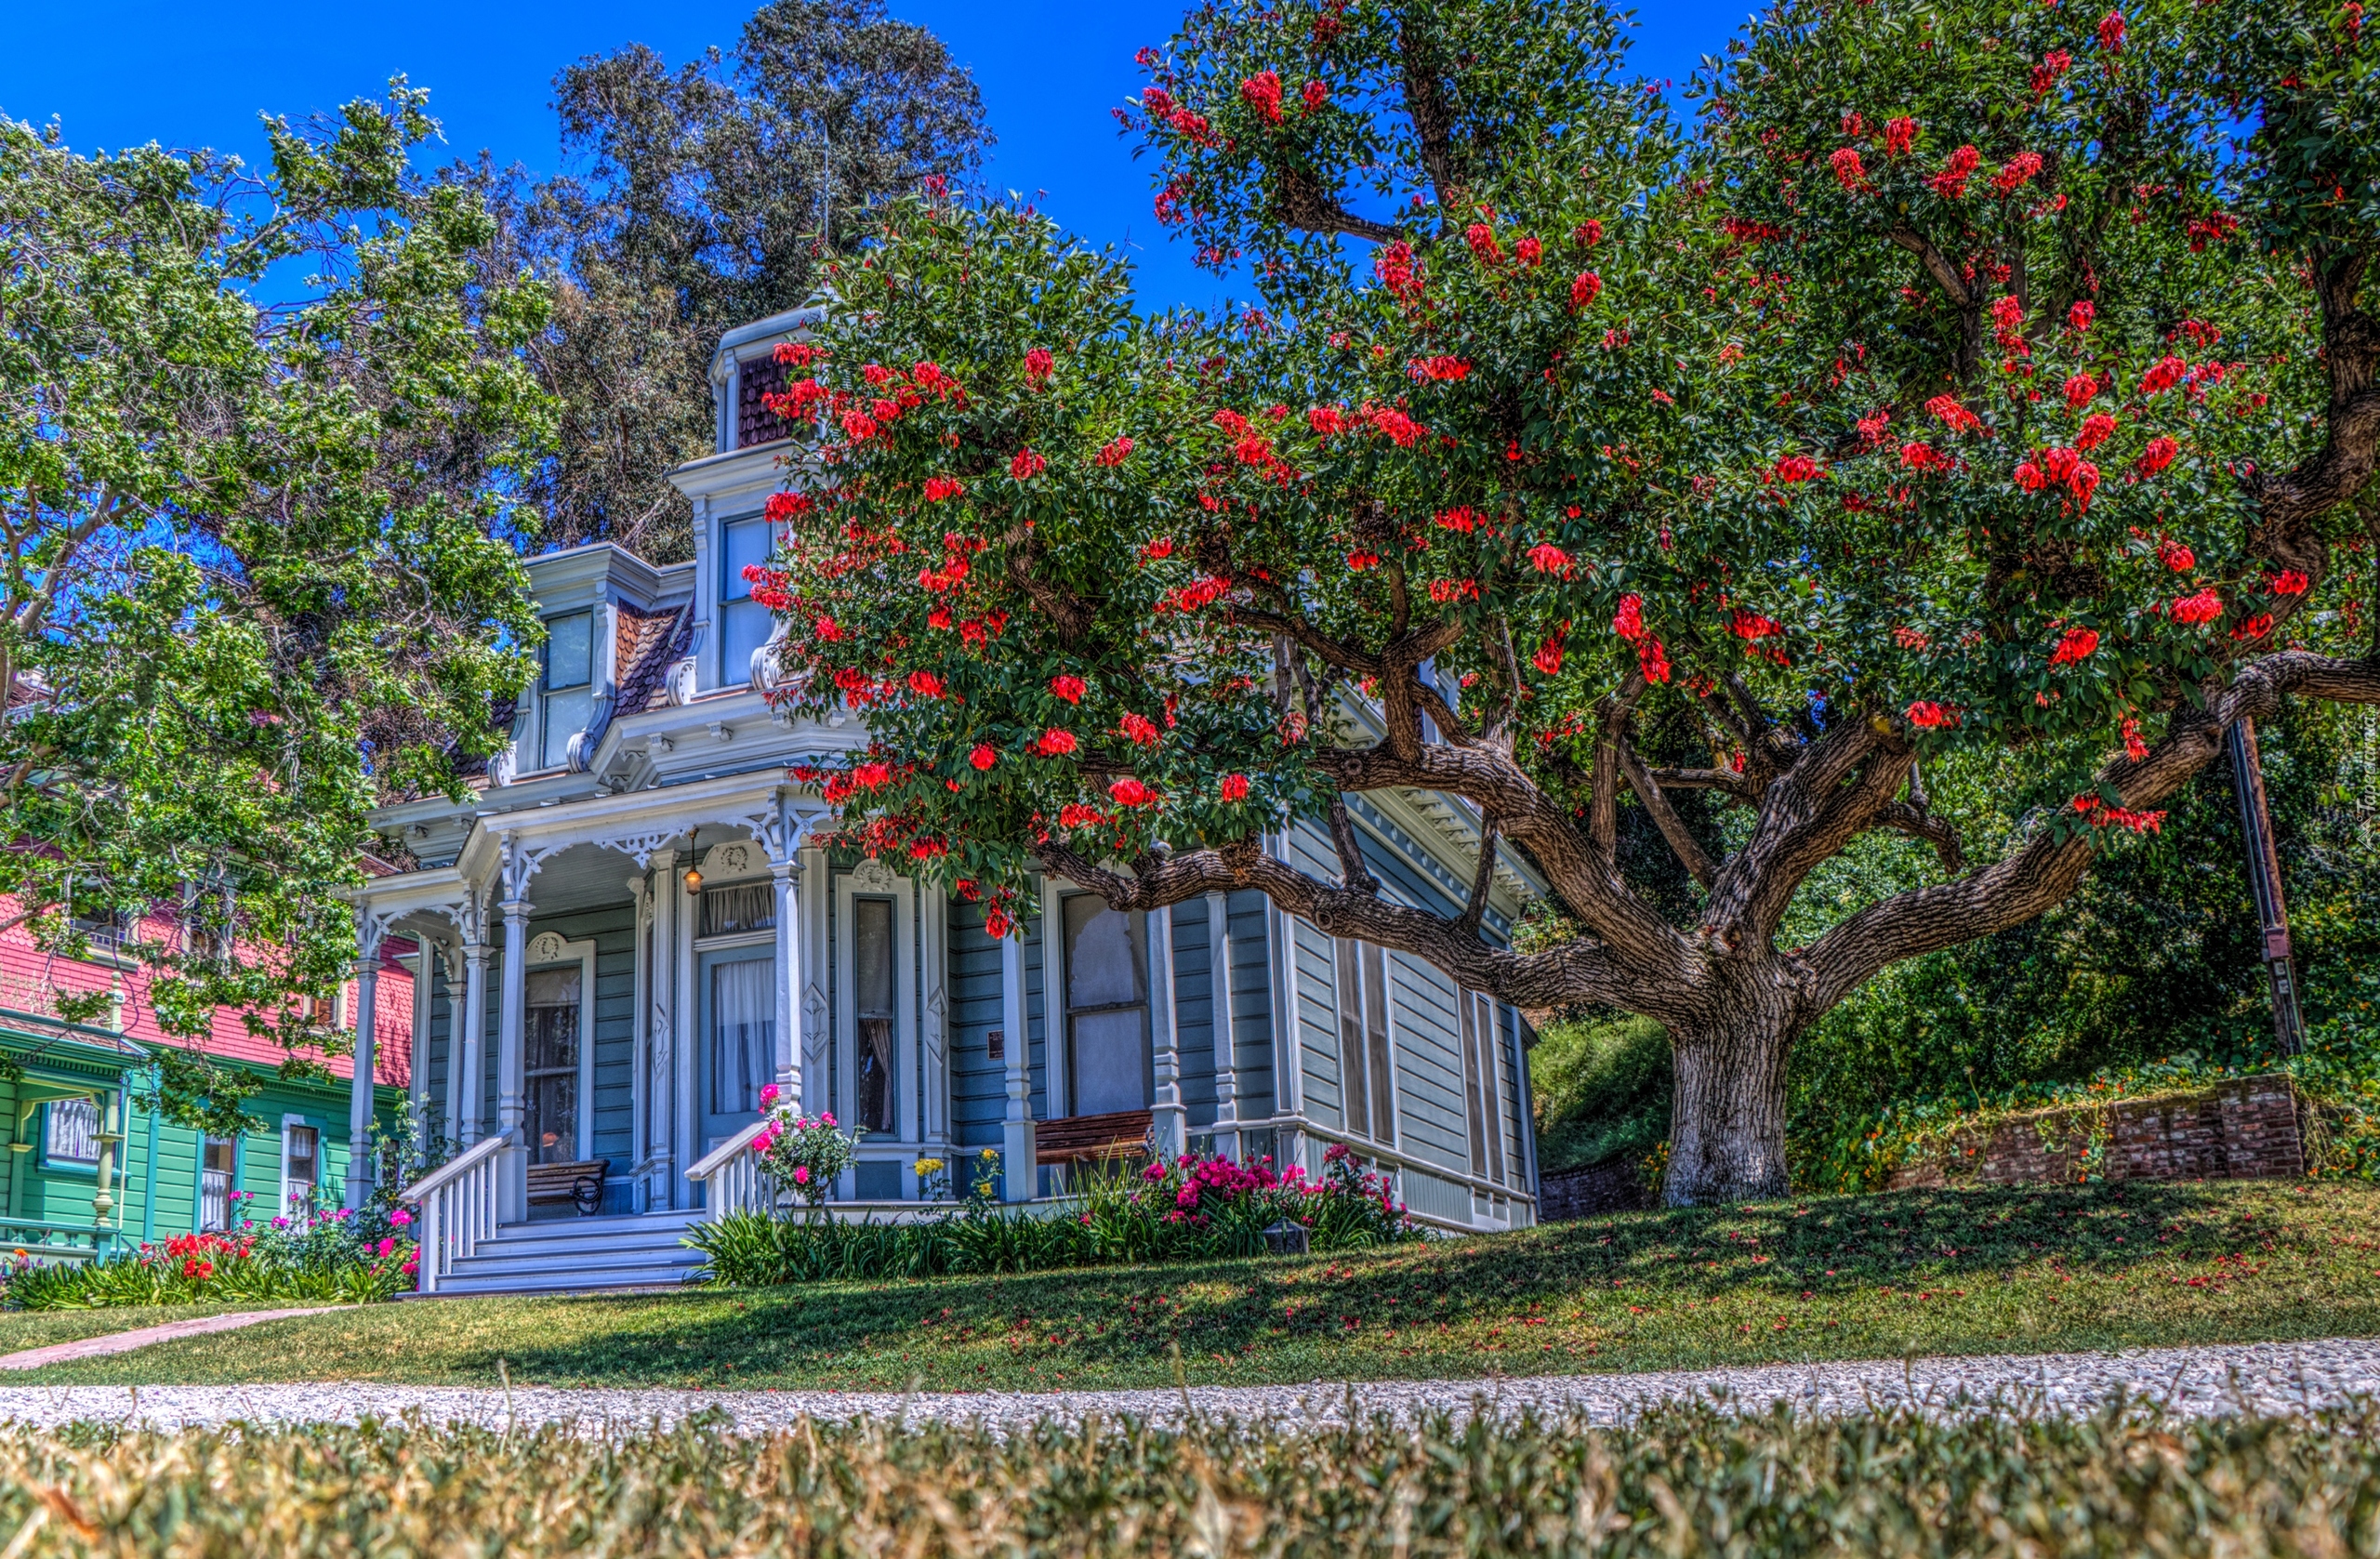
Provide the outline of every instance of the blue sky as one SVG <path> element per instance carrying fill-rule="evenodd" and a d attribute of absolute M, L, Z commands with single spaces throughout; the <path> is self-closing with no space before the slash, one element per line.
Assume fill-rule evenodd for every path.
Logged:
<path fill-rule="evenodd" d="M 11 6 L 0 63 L 0 112 L 36 124 L 60 117 L 69 143 L 85 151 L 152 141 L 258 154 L 259 111 L 302 115 L 378 89 L 398 70 L 428 88 L 452 153 L 474 156 L 481 149 L 546 174 L 562 161 L 548 84 L 566 61 L 641 41 L 680 63 L 710 45 L 732 46 L 750 0 L 410 0 L 403 6 L 236 7 L 67 1 Z M 1147 165 L 1132 162 L 1106 111 L 1138 89 L 1133 50 L 1166 37 L 1182 7 L 1143 0 L 1088 5 L 1026 0 L 891 0 L 894 16 L 932 28 L 976 75 L 998 141 L 987 173 L 995 190 L 1016 190 L 1091 241 L 1135 245 L 1143 306 L 1213 302 L 1219 284 L 1193 269 L 1185 246 L 1169 242 L 1151 218 Z M 1742 14 L 1741 6 L 1686 0 L 1639 16 L 1634 59 L 1644 73 L 1683 81 L 1701 53 L 1718 51 Z"/>

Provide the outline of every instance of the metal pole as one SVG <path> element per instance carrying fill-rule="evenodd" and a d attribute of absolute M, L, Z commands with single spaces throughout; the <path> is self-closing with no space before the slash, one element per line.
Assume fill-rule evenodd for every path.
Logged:
<path fill-rule="evenodd" d="M 2303 1051 L 2304 1033 L 2295 984 L 2281 874 L 2268 813 L 2253 720 L 2243 717 L 2230 727 L 2228 737 L 2243 830 L 2250 879 L 2262 932 L 2263 954 L 2271 989 L 2276 1037 L 2284 1054 L 2294 1056 Z"/>

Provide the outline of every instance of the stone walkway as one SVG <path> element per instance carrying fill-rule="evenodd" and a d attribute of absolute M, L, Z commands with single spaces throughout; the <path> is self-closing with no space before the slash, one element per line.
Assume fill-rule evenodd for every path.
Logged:
<path fill-rule="evenodd" d="M 1202 1387 L 1181 1391 L 998 1393 L 945 1394 L 525 1389 L 514 1391 L 350 1383 L 212 1386 L 0 1388 L 0 1420 L 46 1426 L 93 1419 L 169 1428 L 232 1422 L 346 1422 L 413 1413 L 430 1422 L 470 1421 L 486 1425 L 562 1423 L 597 1432 L 676 1422 L 694 1413 L 718 1412 L 738 1433 L 768 1433 L 806 1416 L 836 1420 L 877 1415 L 914 1423 L 933 1418 L 1014 1430 L 1038 1421 L 1125 1414 L 1176 1424 L 1192 1409 L 1203 1419 L 1262 1419 L 1312 1427 L 1382 1413 L 1402 1420 L 1431 1412 L 1580 1413 L 1595 1423 L 1617 1423 L 1652 1403 L 1719 1394 L 1744 1410 L 1759 1411 L 1780 1400 L 1815 1412 L 1845 1412 L 1908 1403 L 1953 1412 L 1993 1404 L 2088 1411 L 2120 1392 L 2188 1414 L 2305 1412 L 2359 1396 L 2380 1396 L 2380 1339 L 2337 1339 L 2294 1344 L 2253 1344 L 2090 1354 L 1831 1363 L 1643 1374 L 1260 1387 Z"/>
<path fill-rule="evenodd" d="M 166 1323 L 0 1354 L 0 1370 L 30 1369 L 55 1364 L 128 1352 L 154 1343 L 192 1336 L 232 1330 L 268 1321 L 322 1314 L 338 1306 L 316 1306 L 238 1313 Z"/>

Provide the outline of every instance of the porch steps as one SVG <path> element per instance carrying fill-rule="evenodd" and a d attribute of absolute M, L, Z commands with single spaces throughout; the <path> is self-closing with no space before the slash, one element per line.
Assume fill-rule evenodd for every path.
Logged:
<path fill-rule="evenodd" d="M 692 1210 L 635 1216 L 554 1219 L 505 1226 L 456 1266 L 432 1297 L 564 1293 L 671 1287 L 684 1282 L 702 1262 L 701 1254 L 681 1245 L 682 1237 L 700 1214 Z"/>

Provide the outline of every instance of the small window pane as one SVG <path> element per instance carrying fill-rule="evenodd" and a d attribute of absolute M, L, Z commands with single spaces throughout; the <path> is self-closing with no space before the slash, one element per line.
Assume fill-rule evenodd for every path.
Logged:
<path fill-rule="evenodd" d="M 722 534 L 722 575 L 721 595 L 722 602 L 749 599 L 751 586 L 743 574 L 747 567 L 768 563 L 772 551 L 768 522 L 759 518 L 725 524 Z"/>
<path fill-rule="evenodd" d="M 721 681 L 731 684 L 749 679 L 753 654 L 769 641 L 775 625 L 771 614 L 758 601 L 744 600 L 723 603 L 721 611 Z"/>
<path fill-rule="evenodd" d="M 1353 1134 L 1369 1135 L 1368 1073 L 1365 1047 L 1362 988 L 1358 943 L 1342 937 L 1335 942 L 1338 1005 L 1341 1037 L 1342 1126 Z"/>
<path fill-rule="evenodd" d="M 1145 1001 L 1146 962 L 1143 950 L 1143 930 L 1139 916 L 1114 911 L 1096 895 L 1078 894 L 1064 900 L 1066 986 L 1070 1010 L 1136 1004 Z"/>
<path fill-rule="evenodd" d="M 46 1107 L 45 1155 L 50 1161 L 96 1165 L 99 1156 L 96 1136 L 99 1129 L 99 1110 L 94 1101 L 87 1098 L 52 1101 Z"/>
<path fill-rule="evenodd" d="M 853 997 L 857 1028 L 857 1123 L 866 1130 L 889 1132 L 894 1130 L 892 1077 L 894 1061 L 894 930 L 892 901 L 880 899 L 858 899 L 853 902 Z"/>
<path fill-rule="evenodd" d="M 1466 993 L 1460 1001 L 1466 1117 L 1469 1138 L 1471 1169 L 1474 1175 L 1484 1176 L 1488 1173 L 1488 1124 L 1482 1072 L 1482 1058 L 1475 1001 Z"/>
<path fill-rule="evenodd" d="M 1387 984 L 1384 950 L 1376 945 L 1363 944 L 1366 1027 L 1369 1070 L 1373 1140 L 1393 1146 L 1395 1139 L 1392 1066 L 1387 1012 Z"/>
<path fill-rule="evenodd" d="M 317 1130 L 310 1127 L 294 1126 L 287 1128 L 284 1175 L 285 1202 L 290 1209 L 300 1209 L 311 1206 L 320 1182 L 319 1138 Z"/>
<path fill-rule="evenodd" d="M 586 612 L 548 619 L 547 686 L 550 691 L 588 686 L 591 679 L 591 614 Z"/>
<path fill-rule="evenodd" d="M 774 895 L 772 883 L 739 884 L 705 889 L 700 896 L 701 910 L 699 934 L 706 937 L 765 931 L 774 928 Z"/>
<path fill-rule="evenodd" d="M 572 738 L 587 728 L 592 717 L 594 701 L 590 691 L 583 688 L 578 691 L 549 694 L 546 697 L 544 738 L 541 746 L 539 768 L 549 769 L 562 767 L 566 762 L 569 744 Z"/>

